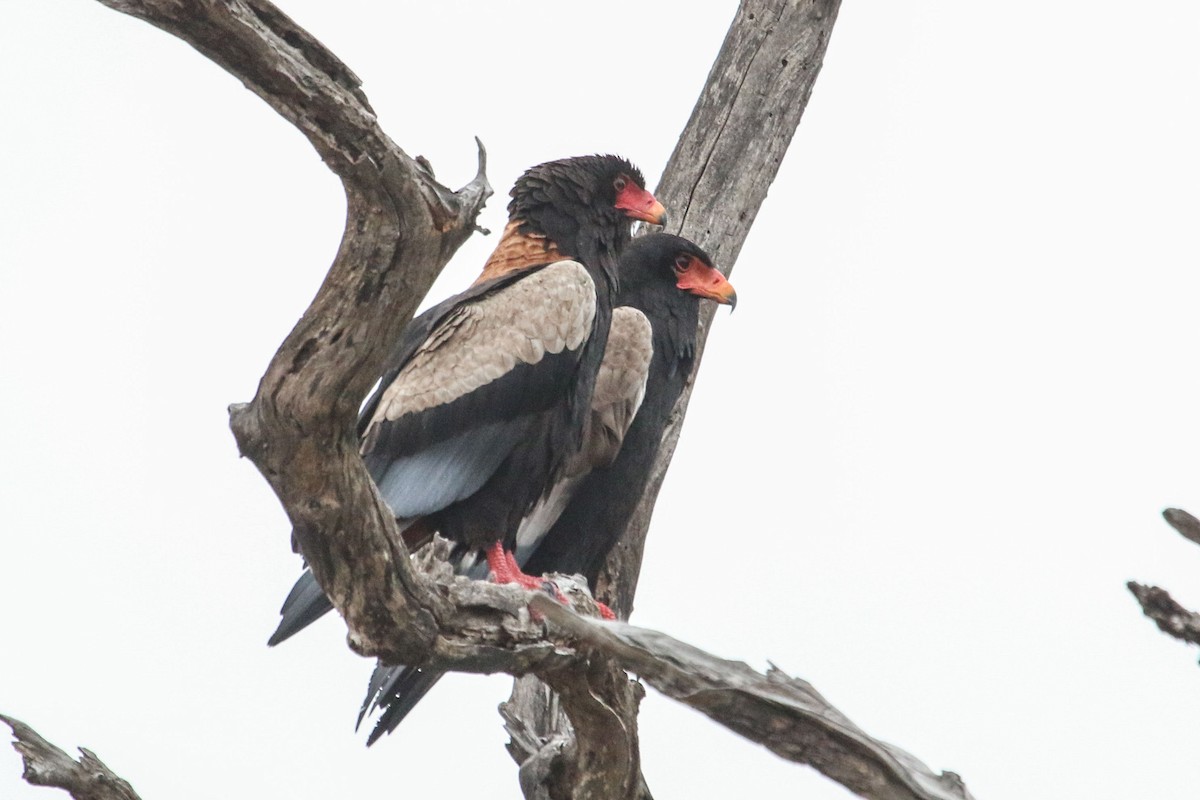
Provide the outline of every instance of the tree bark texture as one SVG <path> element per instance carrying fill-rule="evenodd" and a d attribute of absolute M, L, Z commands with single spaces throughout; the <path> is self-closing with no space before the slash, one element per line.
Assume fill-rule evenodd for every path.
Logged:
<path fill-rule="evenodd" d="M 639 685 L 623 678 L 617 693 L 605 686 L 606 674 L 586 674 L 611 665 L 638 675 L 658 691 L 700 711 L 718 723 L 789 760 L 810 765 L 856 794 L 871 800 L 972 800 L 972 796 L 955 773 L 936 773 L 903 750 L 870 737 L 820 695 L 814 687 L 773 667 L 764 675 L 742 663 L 716 657 L 662 633 L 622 623 L 607 623 L 581 614 L 591 602 L 581 586 L 560 577 L 575 610 L 537 593 L 528 600 L 529 608 L 543 619 L 548 637 L 554 641 L 563 658 L 547 659 L 536 673 L 559 693 L 560 701 L 572 708 L 568 734 L 547 744 L 539 735 L 523 732 L 521 718 L 510 719 L 510 731 L 516 731 L 512 745 L 523 764 L 520 777 L 523 791 L 532 798 L 649 796 L 638 776 L 636 746 L 631 754 L 632 766 L 613 771 L 611 751 L 629 746 L 613 715 L 594 712 L 625 690 L 634 706 L 642 696 Z M 546 692 L 542 683 L 522 682 L 523 691 Z M 576 759 L 557 758 L 559 750 L 577 752 Z M 583 702 L 576 695 L 590 694 Z"/>
<path fill-rule="evenodd" d="M 382 132 L 353 72 L 266 0 L 99 0 L 183 39 L 234 75 L 302 131 L 346 187 L 347 219 L 341 247 L 318 294 L 269 364 L 252 401 L 230 407 L 231 425 L 242 453 L 257 466 L 279 497 L 293 525 L 293 540 L 347 625 L 349 646 L 364 656 L 436 669 L 535 675 L 555 690 L 570 722 L 569 758 L 542 762 L 545 772 L 521 771 L 529 796 L 611 798 L 644 795 L 634 721 L 642 687 L 626 678 L 626 669 L 749 738 L 769 743 L 778 753 L 815 766 L 864 797 L 967 798 L 954 776 L 938 778 L 906 756 L 863 735 L 807 687 L 714 658 L 664 636 L 621 625 L 605 630 L 541 595 L 454 576 L 444 559 L 446 543 L 435 543 L 411 559 L 358 455 L 354 424 L 358 406 L 436 274 L 474 228 L 478 212 L 490 194 L 481 148 L 478 176 L 456 193 L 437 183 L 425 163 L 412 159 Z M 817 71 L 838 0 L 746 1 L 661 187 L 659 196 L 681 215 L 681 229 L 726 264 L 732 264 L 791 136 Z M 638 558 L 611 572 L 635 581 L 640 552 Z M 576 609 L 595 608 L 584 587 L 578 588 Z"/>
<path fill-rule="evenodd" d="M 655 194 L 671 212 L 673 231 L 700 244 L 729 275 L 801 119 L 821 67 L 841 0 L 742 0 L 691 115 L 670 158 Z M 715 309 L 705 304 L 699 321 L 695 367 L 672 413 L 656 462 L 636 512 L 607 560 L 598 582 L 597 595 L 623 619 L 630 618 L 653 508 L 675 450 Z M 536 730 L 546 744 L 537 758 L 547 758 L 547 752 L 571 753 L 560 748 L 570 739 L 569 726 L 561 717 L 561 709 L 545 691 L 531 691 L 520 678 L 502 712 L 515 739 Z M 635 714 L 624 722 L 632 732 L 637 728 Z M 515 730 L 513 718 L 523 722 Z"/>
<path fill-rule="evenodd" d="M 1200 520 L 1183 509 L 1169 508 L 1162 512 L 1164 519 L 1178 532 L 1185 538 L 1196 544 L 1200 544 Z"/>
<path fill-rule="evenodd" d="M 774 666 L 764 675 L 739 662 L 722 659 L 659 632 L 622 623 L 604 623 L 576 614 L 542 595 L 532 599 L 531 608 L 544 615 L 553 630 L 569 636 L 582 655 L 601 656 L 636 674 L 660 692 L 698 710 L 720 724 L 791 761 L 809 765 L 859 795 L 874 800 L 971 800 L 972 796 L 956 773 L 937 774 L 902 749 L 873 739 L 830 704 L 808 682 L 790 677 Z"/>
<path fill-rule="evenodd" d="M 670 158 L 655 194 L 671 212 L 674 232 L 693 240 L 709 253 L 728 276 L 733 267 L 802 117 L 821 67 L 841 0 L 743 0 L 691 115 Z M 607 561 L 596 594 L 624 619 L 632 610 L 645 540 L 657 496 L 677 442 L 716 307 L 706 303 L 700 317 L 694 371 L 672 414 L 652 476 L 636 514 Z"/>
<path fill-rule="evenodd" d="M 409 157 L 382 131 L 355 75 L 303 29 L 265 0 L 204 0 L 189 4 L 160 0 L 100 0 L 107 5 L 143 19 L 181 38 L 232 73 L 304 133 L 330 168 L 341 178 L 347 196 L 347 220 L 338 254 L 316 298 L 274 356 L 251 403 L 231 407 L 231 425 L 242 453 L 256 464 L 279 497 L 292 523 L 295 541 L 329 598 L 350 624 L 352 645 L 360 652 L 396 660 L 421 659 L 437 635 L 434 608 L 446 612 L 445 603 L 414 578 L 387 507 L 379 497 L 359 458 L 354 426 L 359 404 L 380 372 L 390 344 L 396 340 L 439 271 L 474 228 L 476 216 L 492 191 L 485 178 L 482 148 L 478 176 L 457 194 L 436 183 L 426 166 Z M 374 556 L 354 566 L 360 571 L 352 580 L 350 564 L 367 551 Z M 401 631 L 389 621 L 399 618 L 412 620 Z"/>
<path fill-rule="evenodd" d="M 141 800 L 128 782 L 116 775 L 91 751 L 80 747 L 81 757 L 77 762 L 65 752 L 47 741 L 29 726 L 13 718 L 0 715 L 0 720 L 11 728 L 15 737 L 14 748 L 21 754 L 24 764 L 23 778 L 32 785 L 64 789 L 76 800 Z"/>
<path fill-rule="evenodd" d="M 1130 580 L 1126 586 L 1139 602 L 1145 615 L 1154 621 L 1159 629 L 1171 636 L 1187 643 L 1200 645 L 1200 613 L 1189 610 L 1174 600 L 1166 590 L 1155 586 L 1149 586 Z M 1168 508 L 1162 512 L 1165 520 L 1181 535 L 1193 543 L 1200 544 L 1200 520 L 1182 509 Z"/>

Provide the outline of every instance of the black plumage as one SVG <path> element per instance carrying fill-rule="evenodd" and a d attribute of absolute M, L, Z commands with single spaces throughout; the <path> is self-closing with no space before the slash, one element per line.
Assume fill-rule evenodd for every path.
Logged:
<path fill-rule="evenodd" d="M 619 252 L 629 242 L 631 219 L 662 222 L 666 213 L 644 186 L 644 180 L 632 163 L 615 156 L 588 156 L 545 163 L 529 169 L 514 186 L 509 206 L 510 224 L 497 250 L 517 257 L 506 257 L 507 271 L 433 307 L 411 323 L 389 361 L 392 365 L 359 417 L 364 461 L 412 543 L 436 530 L 468 551 L 483 550 L 498 542 L 511 551 L 517 526 L 580 446 L 584 422 L 607 337 Z M 307 571 L 289 596 L 270 644 L 281 642 L 331 609 Z"/>
<path fill-rule="evenodd" d="M 649 318 L 653 332 L 653 357 L 647 375 L 645 397 L 613 463 L 593 469 L 574 492 L 571 500 L 523 568 L 532 575 L 553 572 L 583 575 L 592 589 L 606 558 L 628 524 L 644 492 L 671 413 L 691 373 L 694 363 L 700 306 L 696 296 L 679 291 L 677 287 L 656 278 L 651 270 L 622 270 L 618 305 L 638 308 Z M 638 238 L 626 253 L 627 258 L 641 258 L 663 269 L 681 255 L 694 254 L 703 264 L 712 265 L 707 255 L 688 240 L 665 233 Z M 712 293 L 698 295 L 733 305 L 737 299 L 728 283 L 716 280 L 717 275 L 708 274 Z"/>
<path fill-rule="evenodd" d="M 703 251 L 685 238 L 664 234 L 653 234 L 634 240 L 621 257 L 618 311 L 636 309 L 649 322 L 653 352 L 643 371 L 644 396 L 622 438 L 614 460 L 589 466 L 571 485 L 564 506 L 538 529 L 519 532 L 527 553 L 517 552 L 522 568 L 531 575 L 553 572 L 584 574 L 591 587 L 616 539 L 624 530 L 645 489 L 671 411 L 690 373 L 694 361 L 700 297 L 734 305 L 737 296 Z M 377 708 L 382 710 L 367 743 L 371 743 L 397 726 L 441 676 L 440 672 L 408 667 L 379 666 L 372 677 L 359 719 Z M 611 350 L 605 354 L 606 362 L 615 357 Z"/>

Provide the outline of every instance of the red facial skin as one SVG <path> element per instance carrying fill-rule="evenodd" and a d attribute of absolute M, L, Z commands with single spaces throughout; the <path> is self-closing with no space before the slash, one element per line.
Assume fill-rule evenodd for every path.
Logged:
<path fill-rule="evenodd" d="M 735 307 L 737 298 L 734 288 L 720 272 L 694 256 L 681 255 L 676 261 L 677 288 L 708 299 Z"/>
<path fill-rule="evenodd" d="M 625 213 L 627 217 L 659 225 L 666 224 L 666 210 L 655 198 L 650 192 L 638 186 L 634 181 L 622 177 L 617 180 L 624 185 L 618 190 L 614 206 Z"/>

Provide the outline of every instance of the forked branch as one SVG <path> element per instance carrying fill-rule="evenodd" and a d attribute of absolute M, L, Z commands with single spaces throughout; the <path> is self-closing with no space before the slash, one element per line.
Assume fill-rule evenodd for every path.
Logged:
<path fill-rule="evenodd" d="M 354 424 L 357 407 L 438 271 L 475 228 L 476 215 L 490 194 L 481 151 L 477 177 L 456 193 L 437 183 L 423 161 L 409 157 L 382 132 L 355 75 L 316 40 L 266 0 L 99 0 L 182 38 L 235 76 L 302 131 L 345 186 L 348 216 L 338 255 L 314 301 L 272 359 L 251 402 L 231 407 L 231 426 L 243 454 L 254 462 L 277 494 L 293 525 L 294 542 L 347 624 L 350 647 L 364 655 L 442 670 L 535 674 L 558 691 L 571 722 L 570 757 L 554 764 L 555 787 L 536 779 L 525 786 L 531 796 L 628 797 L 647 794 L 639 772 L 635 717 L 640 688 L 625 677 L 626 669 L 744 736 L 767 743 L 783 756 L 812 765 L 867 798 L 969 798 L 954 776 L 936 776 L 909 757 L 864 735 L 805 684 L 714 658 L 660 634 L 627 626 L 597 627 L 552 602 L 516 589 L 455 578 L 434 549 L 412 562 L 358 455 Z M 839 0 L 745 0 L 659 191 L 660 198 L 682 213 L 683 232 L 731 266 L 787 147 L 820 66 Z M 631 600 L 644 529 L 622 547 L 637 557 L 608 573 L 617 594 Z M 677 424 L 666 448 L 662 469 L 672 450 Z M 529 614 L 530 601 L 543 617 Z"/>

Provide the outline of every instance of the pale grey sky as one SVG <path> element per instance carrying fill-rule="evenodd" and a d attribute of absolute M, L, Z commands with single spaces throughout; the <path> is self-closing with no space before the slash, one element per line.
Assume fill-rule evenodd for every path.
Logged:
<path fill-rule="evenodd" d="M 1193 799 L 1200 784 L 1200 674 L 1195 653 L 1157 632 L 1122 586 L 1130 578 L 1168 586 L 1185 605 L 1200 606 L 1200 553 L 1157 517 L 1168 504 L 1200 511 L 1200 382 L 1196 366 L 1200 197 L 1200 7 L 1192 2 L 1048 2 L 1033 10 L 951 0 L 848 0 L 810 105 L 734 274 L 739 311 L 719 314 L 682 442 L 657 509 L 634 620 L 762 669 L 767 659 L 808 680 L 866 730 L 965 778 L 977 798 Z M 85 0 L 0 0 L 4 160 L 0 161 L 1 506 L 6 531 L 0 546 L 0 706 L 63 747 L 89 746 L 149 798 L 520 797 L 494 706 L 508 694 L 505 678 L 449 677 L 393 735 L 368 751 L 351 727 L 371 665 L 349 652 L 336 618 L 274 650 L 264 644 L 299 566 L 280 507 L 252 466 L 237 459 L 224 408 L 249 398 L 268 359 L 312 296 L 337 247 L 344 209 L 339 185 L 299 134 L 223 71 L 169 35 Z M 487 143 L 496 193 L 481 222 L 499 230 L 511 180 L 539 160 L 599 151 L 626 154 L 656 182 L 731 19 L 736 3 L 389 3 L 283 0 L 280 5 L 357 72 L 388 133 L 457 186 L 474 174 L 473 135 Z M 848 797 L 840 787 L 745 742 L 651 692 L 641 716 L 645 771 L 657 797 Z M 464 286 L 495 241 L 475 236 L 432 291 L 439 298 Z M 0 798 L 50 797 L 22 783 L 17 755 L 0 746 Z"/>

